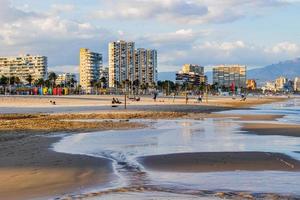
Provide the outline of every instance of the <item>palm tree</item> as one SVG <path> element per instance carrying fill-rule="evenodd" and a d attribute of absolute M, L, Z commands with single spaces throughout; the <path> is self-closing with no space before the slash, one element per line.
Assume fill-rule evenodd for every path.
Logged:
<path fill-rule="evenodd" d="M 33 79 L 32 75 L 30 73 L 25 80 L 29 83 L 30 87 L 31 87 Z"/>
<path fill-rule="evenodd" d="M 8 78 L 2 75 L 0 79 L 0 85 L 7 85 L 8 83 Z"/>
<path fill-rule="evenodd" d="M 43 86 L 45 82 L 43 78 L 41 78 L 36 80 L 35 79 L 34 84 L 36 86 Z"/>
<path fill-rule="evenodd" d="M 100 79 L 101 87 L 102 89 L 106 88 L 106 85 L 107 81 L 105 77 L 103 77 Z"/>
<path fill-rule="evenodd" d="M 48 80 L 52 83 L 52 87 L 56 86 L 55 85 L 55 82 L 57 78 L 57 76 L 55 72 L 50 72 L 48 76 Z"/>

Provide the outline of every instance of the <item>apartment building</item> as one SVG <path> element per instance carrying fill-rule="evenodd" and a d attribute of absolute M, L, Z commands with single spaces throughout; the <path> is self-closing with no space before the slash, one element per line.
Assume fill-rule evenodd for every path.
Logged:
<path fill-rule="evenodd" d="M 76 81 L 76 75 L 71 73 L 64 73 L 62 74 L 58 74 L 56 81 L 57 86 L 58 85 L 63 84 L 65 85 L 70 84 L 74 81 Z"/>
<path fill-rule="evenodd" d="M 204 67 L 199 65 L 189 64 L 185 64 L 182 66 L 182 70 L 177 73 L 176 74 L 176 83 L 180 84 L 182 85 L 186 83 L 198 86 L 207 82 L 207 78 L 204 74 Z"/>
<path fill-rule="evenodd" d="M 282 76 L 278 77 L 275 81 L 275 86 L 277 91 L 283 91 L 285 86 L 286 86 L 286 85 L 288 81 L 289 80 L 285 77 Z"/>
<path fill-rule="evenodd" d="M 300 90 L 300 77 L 296 77 L 294 80 L 294 91 L 295 91 L 299 92 Z"/>
<path fill-rule="evenodd" d="M 134 76 L 134 80 L 139 80 L 139 84 L 144 84 L 155 85 L 157 81 L 157 51 L 152 49 L 148 49 L 140 48 L 135 51 L 135 57 Z"/>
<path fill-rule="evenodd" d="M 122 82 L 126 80 L 133 81 L 134 81 L 135 73 L 135 64 L 134 60 L 135 54 L 135 42 L 117 41 L 109 43 L 109 50 L 108 54 L 109 58 L 109 87 L 117 87 L 122 84 Z"/>
<path fill-rule="evenodd" d="M 244 65 L 220 65 L 213 68 L 213 83 L 216 84 L 217 84 L 217 86 L 221 88 L 222 87 L 228 88 L 232 86 L 233 85 L 238 88 L 246 88 L 246 66 Z"/>
<path fill-rule="evenodd" d="M 83 91 L 87 93 L 91 93 L 93 88 L 92 83 L 98 81 L 100 77 L 100 71 L 102 67 L 103 62 L 102 58 L 102 54 L 98 53 L 92 52 L 88 49 L 84 48 L 81 48 L 80 51 L 80 78 L 80 84 L 82 87 Z"/>
<path fill-rule="evenodd" d="M 22 82 L 27 83 L 26 79 L 30 74 L 32 76 L 33 80 L 42 79 L 40 78 L 45 79 L 47 76 L 47 67 L 48 69 L 47 61 L 47 57 L 43 56 L 36 55 L 32 55 L 26 54 L 28 55 L 24 55 L 13 57 L 0 57 L 0 76 L 13 77 L 18 77 L 21 81 Z"/>

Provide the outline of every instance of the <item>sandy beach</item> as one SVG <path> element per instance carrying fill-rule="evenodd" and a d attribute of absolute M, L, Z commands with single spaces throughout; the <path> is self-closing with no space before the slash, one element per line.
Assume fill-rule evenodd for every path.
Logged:
<path fill-rule="evenodd" d="M 300 125 L 283 124 L 273 123 L 258 123 L 260 124 L 254 123 L 244 123 L 242 129 L 241 127 L 241 131 L 245 131 L 248 134 L 267 135 L 278 135 L 287 136 L 300 137 Z"/>
<path fill-rule="evenodd" d="M 253 171 L 272 170 L 277 171 L 300 171 L 300 162 L 287 156 L 283 154 L 276 153 L 258 152 L 207 152 L 203 153 L 186 153 L 163 155 L 158 155 L 143 157 L 139 158 L 139 161 L 147 168 L 151 170 L 163 171 L 178 172 L 204 172 L 227 171 L 234 171 L 238 170 Z"/>
<path fill-rule="evenodd" d="M 31 199 L 41 197 L 61 195 L 97 184 L 102 184 L 107 182 L 111 178 L 112 172 L 110 161 L 105 159 L 91 157 L 87 156 L 73 155 L 57 153 L 49 149 L 53 143 L 58 141 L 61 137 L 53 137 L 33 136 L 20 139 L 11 140 L 6 142 L 1 142 L 0 149 L 0 199 L 11 200 Z"/>
<path fill-rule="evenodd" d="M 74 133 L 119 129 L 129 129 L 144 128 L 145 124 L 128 121 L 128 119 L 170 119 L 187 118 L 191 119 L 206 118 L 222 118 L 227 117 L 245 121 L 259 120 L 268 121 L 283 117 L 282 115 L 234 115 L 212 114 L 210 112 L 221 111 L 231 109 L 249 108 L 255 105 L 281 101 L 285 101 L 287 98 L 278 97 L 254 98 L 249 98 L 244 102 L 225 97 L 211 97 L 208 103 L 196 103 L 191 100 L 187 106 L 183 98 L 177 98 L 173 104 L 172 98 L 165 98 L 155 102 L 149 97 L 142 98 L 142 102 L 130 102 L 125 112 L 123 105 L 113 109 L 110 102 L 111 96 L 49 97 L 32 97 L 0 97 L 0 155 L 0 199 L 12 200 L 27 199 L 50 196 L 58 196 L 87 188 L 91 186 L 105 184 L 111 179 L 112 172 L 110 160 L 85 156 L 57 153 L 49 149 L 53 143 L 58 141 L 60 137 L 44 137 L 44 135 L 51 136 L 56 133 Z M 282 154 L 255 152 L 231 152 L 223 153 L 202 153 L 165 155 L 140 158 L 140 162 L 144 164 L 147 168 L 155 170 L 181 172 L 197 172 L 239 170 L 265 170 L 298 171 L 300 167 L 299 162 Z M 250 133 L 261 134 L 271 134 L 278 133 L 293 136 L 299 135 L 299 126 L 260 124 L 245 124 L 242 130 Z M 100 121 L 75 121 L 83 119 L 100 119 Z M 49 105 L 49 99 L 55 100 L 57 105 Z M 108 119 L 116 119 L 121 121 L 112 121 Z"/>
<path fill-rule="evenodd" d="M 60 96 L 56 97 L 50 96 L 0 96 L 0 113 L 4 114 L 5 113 L 88 113 L 111 112 L 115 112 L 124 111 L 124 96 L 114 96 L 105 95 L 101 96 Z M 250 97 L 245 101 L 241 101 L 238 99 L 233 99 L 230 97 L 217 97 L 213 96 L 208 98 L 208 102 L 204 101 L 201 103 L 197 103 L 194 97 L 190 97 L 187 106 L 184 97 L 177 97 L 173 103 L 173 97 L 159 97 L 155 103 L 151 96 L 141 96 L 141 101 L 138 102 L 127 100 L 127 110 L 138 111 L 153 111 L 176 112 L 212 112 L 216 111 L 240 108 L 248 108 L 256 105 L 288 100 L 288 97 L 264 97 L 260 98 L 254 97 Z M 112 107 L 111 101 L 113 97 L 117 98 L 123 103 L 113 108 Z M 49 101 L 55 101 L 57 105 L 52 105 Z"/>

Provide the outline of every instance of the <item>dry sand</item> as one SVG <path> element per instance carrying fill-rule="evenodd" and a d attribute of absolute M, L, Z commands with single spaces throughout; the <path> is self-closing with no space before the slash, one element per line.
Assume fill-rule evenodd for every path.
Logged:
<path fill-rule="evenodd" d="M 245 132 L 249 134 L 266 135 L 278 135 L 287 136 L 300 137 L 300 125 L 283 124 L 275 123 L 244 123 L 242 128 L 240 129 L 243 131 L 247 131 Z"/>
<path fill-rule="evenodd" d="M 227 171 L 243 170 L 250 171 L 261 171 L 265 170 L 282 171 L 300 171 L 300 162 L 289 157 L 283 154 L 276 153 L 254 152 L 205 152 L 203 153 L 180 153 L 176 154 L 160 155 L 148 156 L 139 158 L 139 162 L 141 162 L 143 166 L 151 170 L 161 171 L 178 172 L 204 172 Z"/>
<path fill-rule="evenodd" d="M 33 136 L 0 143 L 0 199 L 10 200 L 29 199 L 40 197 L 52 196 L 64 194 L 73 191 L 78 191 L 83 188 L 86 188 L 93 185 L 106 183 L 111 178 L 112 172 L 110 161 L 103 159 L 86 156 L 64 154 L 62 153 L 57 153 L 48 149 L 51 144 L 59 140 L 59 138 L 49 138 L 38 136 Z"/>
<path fill-rule="evenodd" d="M 0 113 L 76 113 L 80 112 L 91 113 L 107 111 L 105 112 L 111 112 L 124 110 L 124 100 L 124 96 L 116 96 L 103 95 L 99 96 L 26 96 L 0 96 Z M 187 105 L 186 106 L 184 97 L 177 97 L 173 103 L 172 97 L 160 97 L 155 103 L 150 96 L 141 96 L 141 101 L 135 102 L 128 100 L 127 103 L 127 110 L 140 111 L 157 111 L 180 112 L 210 112 L 236 108 L 245 108 L 260 104 L 263 104 L 280 101 L 287 100 L 287 97 L 266 97 L 260 98 L 254 97 L 250 97 L 245 101 L 241 101 L 238 99 L 233 100 L 231 97 L 209 97 L 208 103 L 205 101 L 201 103 L 195 103 L 195 99 L 191 97 Z M 111 101 L 113 97 L 116 97 L 123 102 L 122 104 L 115 108 L 112 108 Z M 56 102 L 56 106 L 49 103 L 50 100 Z"/>

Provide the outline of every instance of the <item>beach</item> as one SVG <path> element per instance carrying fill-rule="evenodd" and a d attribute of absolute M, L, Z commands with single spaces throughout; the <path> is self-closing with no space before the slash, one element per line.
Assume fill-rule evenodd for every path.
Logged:
<path fill-rule="evenodd" d="M 139 161 L 147 168 L 154 170 L 160 171 L 183 172 L 189 173 L 190 172 L 207 172 L 230 171 L 242 170 L 253 171 L 271 170 L 276 171 L 300 171 L 300 161 L 298 161 L 282 154 L 275 153 L 259 152 L 206 152 L 204 153 L 185 153 L 179 154 L 159 155 L 144 157 L 139 158 Z"/>
<path fill-rule="evenodd" d="M 32 97 L 1 97 L 0 105 L 1 109 L 0 140 L 0 199 L 45 199 L 45 197 L 61 197 L 70 194 L 84 193 L 86 189 L 106 185 L 116 178 L 113 166 L 114 158 L 95 157 L 77 153 L 71 154 L 53 150 L 53 144 L 59 144 L 62 139 L 81 137 L 79 133 L 87 133 L 86 138 L 89 134 L 103 137 L 108 136 L 111 130 L 125 132 L 132 135 L 131 130 L 135 130 L 137 135 L 142 134 L 142 130 L 148 129 L 155 132 L 148 120 L 155 121 L 165 124 L 180 123 L 183 119 L 188 121 L 181 125 L 187 133 L 192 134 L 186 123 L 207 120 L 214 123 L 219 120 L 230 119 L 230 124 L 241 121 L 239 130 L 245 135 L 255 134 L 260 135 L 271 135 L 298 136 L 300 129 L 299 125 L 281 124 L 274 122 L 278 119 L 283 118 L 284 114 L 255 114 L 249 115 L 216 113 L 220 111 L 240 109 L 253 109 L 252 106 L 287 101 L 285 97 L 250 98 L 245 102 L 224 97 L 211 97 L 208 103 L 195 103 L 191 101 L 189 105 L 185 105 L 184 99 L 176 99 L 173 104 L 172 99 L 166 98 L 162 101 L 155 102 L 149 97 L 142 98 L 142 102 L 130 102 L 126 111 L 122 105 L 115 109 L 111 107 L 110 97 L 84 96 L 82 97 L 56 97 L 57 105 L 50 105 L 48 101 L 51 97 L 36 98 Z M 255 151 L 248 152 L 232 151 L 227 151 L 217 152 L 183 152 L 154 155 L 138 156 L 138 162 L 151 171 L 172 172 L 191 172 L 195 173 L 233 171 L 239 170 L 246 171 L 275 171 L 298 172 L 300 168 L 299 161 L 282 153 Z M 247 123 L 255 120 L 260 123 Z M 100 141 L 96 145 L 105 144 Z M 84 149 L 84 145 L 76 144 Z M 198 127 L 194 129 L 201 132 Z"/>

